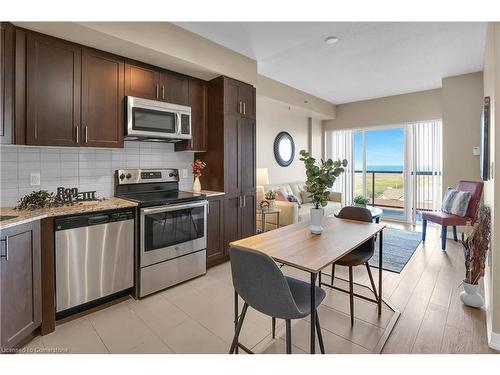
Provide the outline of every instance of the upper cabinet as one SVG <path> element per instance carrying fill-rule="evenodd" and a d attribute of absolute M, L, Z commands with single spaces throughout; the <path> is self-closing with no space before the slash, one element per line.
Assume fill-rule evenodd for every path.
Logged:
<path fill-rule="evenodd" d="M 227 94 L 224 99 L 224 109 L 227 114 L 248 118 L 255 118 L 255 95 L 253 87 L 243 82 L 228 78 L 226 78 L 224 84 L 224 90 Z"/>
<path fill-rule="evenodd" d="M 125 63 L 125 95 L 155 100 L 163 101 L 174 104 L 185 105 L 189 105 L 189 81 L 188 77 L 175 73 L 163 70 L 159 68 L 149 66 L 144 64 L 132 62 Z"/>
<path fill-rule="evenodd" d="M 81 136 L 80 123 L 81 109 L 80 105 L 81 93 L 81 48 L 71 43 L 34 33 L 28 33 L 27 38 L 26 55 L 27 67 L 26 74 L 27 120 L 26 143 L 30 145 L 65 146 L 79 146 Z"/>
<path fill-rule="evenodd" d="M 11 23 L 0 22 L 0 32 L 1 30 L 0 41 L 0 143 L 6 143 L 8 144 L 12 142 L 12 134 L 14 119 L 14 70 L 15 48 L 15 28 Z"/>
<path fill-rule="evenodd" d="M 124 60 L 109 54 L 91 49 L 83 48 L 82 79 L 82 120 L 81 124 L 82 134 L 82 145 L 92 147 L 123 147 L 124 113 Z"/>

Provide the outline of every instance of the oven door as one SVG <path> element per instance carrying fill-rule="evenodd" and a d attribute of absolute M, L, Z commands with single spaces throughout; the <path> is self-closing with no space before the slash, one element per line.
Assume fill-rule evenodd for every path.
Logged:
<path fill-rule="evenodd" d="M 140 266 L 144 267 L 167 260 L 176 258 L 206 248 L 207 213 L 208 201 L 201 201 L 194 203 L 190 203 L 141 209 L 140 220 Z"/>

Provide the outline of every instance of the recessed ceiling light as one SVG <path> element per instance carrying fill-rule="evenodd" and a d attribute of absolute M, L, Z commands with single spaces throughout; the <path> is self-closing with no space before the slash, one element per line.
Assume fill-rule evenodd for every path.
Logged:
<path fill-rule="evenodd" d="M 329 45 L 337 43 L 339 39 L 336 37 L 334 36 L 330 36 L 324 39 L 324 40 L 326 44 L 331 44 Z"/>

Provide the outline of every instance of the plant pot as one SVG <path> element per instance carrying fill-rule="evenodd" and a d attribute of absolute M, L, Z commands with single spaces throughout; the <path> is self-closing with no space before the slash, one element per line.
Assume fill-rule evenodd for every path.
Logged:
<path fill-rule="evenodd" d="M 468 306 L 473 307 L 479 308 L 484 305 L 484 301 L 483 297 L 479 294 L 479 284 L 476 285 L 463 282 L 464 291 L 460 292 L 460 298 L 463 303 Z"/>
<path fill-rule="evenodd" d="M 201 191 L 201 186 L 200 182 L 199 177 L 195 177 L 195 179 L 193 185 L 193 189 L 192 187 L 193 192 L 198 193 L 202 192 Z"/>
<path fill-rule="evenodd" d="M 356 206 L 366 208 L 366 204 L 362 204 L 356 203 L 353 205 Z"/>
<path fill-rule="evenodd" d="M 322 220 L 324 215 L 324 209 L 322 208 L 317 209 L 315 208 L 311 208 L 311 222 L 310 229 L 311 233 L 316 234 L 321 234 L 323 230 L 322 224 Z"/>
<path fill-rule="evenodd" d="M 275 200 L 269 200 L 269 208 L 270 210 L 274 210 L 276 207 L 276 205 Z"/>

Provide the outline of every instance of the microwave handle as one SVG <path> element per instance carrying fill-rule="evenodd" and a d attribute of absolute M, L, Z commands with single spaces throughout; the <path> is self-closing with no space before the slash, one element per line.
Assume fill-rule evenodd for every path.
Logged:
<path fill-rule="evenodd" d="M 176 114 L 176 118 L 175 125 L 176 127 L 175 132 L 178 136 L 180 134 L 181 130 L 181 113 L 177 112 Z"/>

